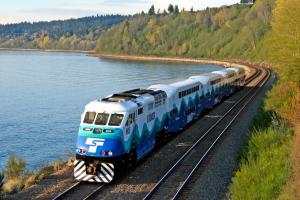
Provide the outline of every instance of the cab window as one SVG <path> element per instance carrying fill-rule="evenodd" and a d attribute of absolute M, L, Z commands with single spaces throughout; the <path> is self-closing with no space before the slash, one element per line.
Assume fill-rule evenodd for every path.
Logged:
<path fill-rule="evenodd" d="M 135 119 L 135 113 L 131 113 L 133 114 L 129 114 L 128 121 L 127 119 L 126 126 L 133 124 L 131 123 L 134 123 Z"/>
<path fill-rule="evenodd" d="M 109 121 L 109 125 L 112 126 L 120 126 L 121 123 L 123 119 L 124 115 L 122 114 L 111 114 L 110 120 Z"/>
<path fill-rule="evenodd" d="M 106 125 L 107 122 L 109 117 L 109 114 L 105 113 L 98 113 L 95 121 L 95 125 Z"/>
<path fill-rule="evenodd" d="M 92 124 L 94 120 L 96 113 L 94 112 L 86 112 L 85 117 L 83 123 L 85 123 Z"/>

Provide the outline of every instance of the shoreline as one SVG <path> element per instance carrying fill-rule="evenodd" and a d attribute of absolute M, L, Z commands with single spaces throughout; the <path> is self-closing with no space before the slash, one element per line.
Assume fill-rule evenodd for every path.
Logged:
<path fill-rule="evenodd" d="M 221 66 L 226 68 L 229 67 L 239 67 L 244 69 L 248 72 L 250 72 L 251 71 L 249 67 L 245 64 L 238 64 L 237 61 L 229 61 L 211 60 L 207 59 L 189 58 L 169 57 L 148 56 L 129 55 L 111 54 L 104 54 L 93 52 L 91 52 L 86 55 L 88 56 L 97 57 L 107 59 L 117 60 L 128 61 L 139 61 L 156 62 L 160 62 L 181 63 L 192 63 L 205 64 L 209 64 Z"/>
<path fill-rule="evenodd" d="M 93 52 L 93 51 L 76 50 L 68 50 L 52 49 L 36 49 L 20 48 L 0 48 L 0 51 L 25 51 L 42 52 L 56 52 L 73 53 L 84 53 L 89 54 Z"/>

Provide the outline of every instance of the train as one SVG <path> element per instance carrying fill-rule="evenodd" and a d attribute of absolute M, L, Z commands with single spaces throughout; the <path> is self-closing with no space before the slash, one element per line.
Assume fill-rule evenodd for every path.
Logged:
<path fill-rule="evenodd" d="M 75 180 L 81 181 L 107 183 L 111 182 L 114 178 L 117 167 L 122 169 L 130 167 L 140 160 L 152 151 L 155 147 L 167 135 L 176 134 L 185 127 L 200 116 L 204 111 L 212 108 L 224 99 L 232 94 L 245 84 L 245 80 L 246 74 L 244 68 L 231 67 L 216 71 L 192 76 L 186 79 L 168 84 L 157 84 L 144 89 L 139 88 L 112 94 L 104 98 L 99 98 L 87 104 L 81 116 L 81 121 L 77 137 L 76 152 L 76 158 L 74 162 L 74 171 L 73 173 Z"/>

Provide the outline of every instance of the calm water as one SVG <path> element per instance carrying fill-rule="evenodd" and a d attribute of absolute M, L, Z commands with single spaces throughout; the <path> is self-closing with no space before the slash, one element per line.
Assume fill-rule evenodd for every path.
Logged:
<path fill-rule="evenodd" d="M 39 168 L 42 165 L 57 159 L 65 159 L 65 152 L 68 151 L 74 152 L 77 132 L 81 113 L 88 102 L 98 97 L 103 97 L 112 93 L 124 90 L 140 87 L 146 87 L 158 83 L 166 83 L 171 81 L 185 78 L 192 75 L 220 69 L 220 67 L 208 65 L 159 63 L 125 62 L 107 60 L 86 56 L 80 53 L 27 52 L 20 52 L 0 51 L 0 167 L 4 167 L 6 163 L 9 152 L 13 152 L 26 160 L 29 169 Z"/>

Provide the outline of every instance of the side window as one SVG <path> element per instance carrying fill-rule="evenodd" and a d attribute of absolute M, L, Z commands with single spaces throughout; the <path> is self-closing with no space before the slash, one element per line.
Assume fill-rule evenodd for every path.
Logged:
<path fill-rule="evenodd" d="M 138 111 L 138 115 L 141 115 L 143 112 L 143 108 L 139 108 Z"/>
<path fill-rule="evenodd" d="M 133 114 L 129 114 L 128 121 L 127 119 L 126 126 L 133 124 L 131 123 L 134 123 L 135 119 L 135 113 L 131 113 Z"/>
<path fill-rule="evenodd" d="M 148 109 L 149 111 L 153 109 L 154 104 L 153 103 L 149 103 L 151 104 L 148 104 Z"/>

